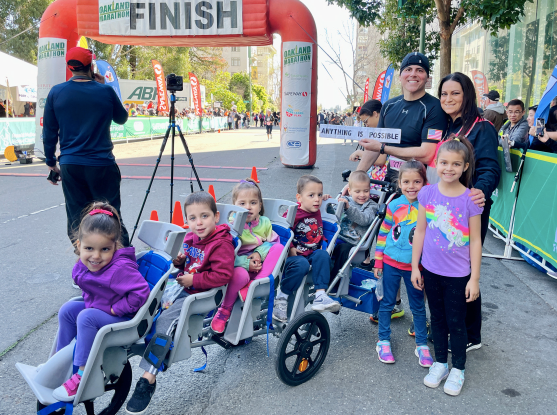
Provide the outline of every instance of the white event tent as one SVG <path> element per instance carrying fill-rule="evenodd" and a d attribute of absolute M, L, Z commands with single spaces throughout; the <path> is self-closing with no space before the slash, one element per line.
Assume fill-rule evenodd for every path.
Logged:
<path fill-rule="evenodd" d="M 37 76 L 38 70 L 37 66 L 31 64 L 2 52 L 0 52 L 0 96 L 1 100 L 10 99 L 17 115 L 23 114 L 25 102 L 36 102 L 37 98 Z"/>

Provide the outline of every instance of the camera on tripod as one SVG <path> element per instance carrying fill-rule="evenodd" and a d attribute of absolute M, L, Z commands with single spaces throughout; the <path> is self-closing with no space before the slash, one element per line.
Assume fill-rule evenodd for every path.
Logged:
<path fill-rule="evenodd" d="M 166 78 L 167 90 L 173 92 L 179 91 L 183 91 L 183 76 L 178 76 L 172 73 L 166 76 Z"/>

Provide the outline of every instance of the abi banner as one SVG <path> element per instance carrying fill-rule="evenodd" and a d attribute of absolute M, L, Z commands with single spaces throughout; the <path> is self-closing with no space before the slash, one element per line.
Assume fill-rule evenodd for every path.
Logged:
<path fill-rule="evenodd" d="M 365 85 L 364 98 L 364 103 L 368 101 L 369 83 L 369 78 L 367 78 L 366 81 Z"/>
<path fill-rule="evenodd" d="M 381 99 L 386 72 L 386 70 L 382 72 L 381 72 L 378 77 L 375 84 L 373 92 L 372 99 L 378 100 L 380 101 Z"/>
<path fill-rule="evenodd" d="M 483 72 L 476 70 L 472 70 L 471 72 L 474 83 L 474 85 L 476 90 L 478 102 L 482 99 L 483 94 L 484 94 L 488 93 L 489 89 L 488 88 L 488 82 L 486 77 L 483 73 Z"/>
<path fill-rule="evenodd" d="M 158 104 L 158 112 L 169 112 L 168 98 L 164 74 L 161 64 L 155 60 L 151 60 L 155 74 L 155 78 L 157 90 Z"/>
<path fill-rule="evenodd" d="M 193 73 L 189 72 L 189 77 L 191 86 L 192 98 L 193 104 L 194 102 L 195 114 L 197 116 L 202 116 L 202 111 L 201 94 L 199 82 L 197 77 Z"/>

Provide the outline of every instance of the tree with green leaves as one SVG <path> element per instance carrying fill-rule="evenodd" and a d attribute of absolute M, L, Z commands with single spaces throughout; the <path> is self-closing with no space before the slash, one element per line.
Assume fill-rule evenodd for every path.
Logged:
<path fill-rule="evenodd" d="M 33 64 L 37 64 L 38 37 L 40 20 L 45 10 L 54 0 L 0 0 L 0 50 L 6 53 Z"/>
<path fill-rule="evenodd" d="M 430 30 L 430 35 L 437 36 L 438 44 L 433 37 L 426 43 L 429 56 L 436 56 L 439 52 L 440 62 L 440 73 L 442 77 L 451 72 L 451 48 L 452 36 L 456 28 L 467 23 L 475 21 L 479 22 L 482 28 L 494 35 L 501 29 L 507 29 L 518 22 L 524 15 L 525 3 L 534 0 L 507 0 L 503 2 L 496 0 L 410 0 L 405 2 L 402 8 L 394 7 L 397 0 L 326 0 L 330 4 L 335 4 L 348 9 L 351 15 L 363 26 L 374 25 L 383 29 L 388 37 L 400 37 L 401 32 L 406 35 L 403 39 L 419 39 L 419 31 L 417 21 L 423 16 L 432 21 L 433 16 L 437 18 L 439 28 Z M 398 56 L 417 50 L 416 41 L 410 42 L 398 42 L 398 38 L 383 43 L 382 52 L 384 56 Z M 401 60 L 397 60 L 392 64 L 399 64 Z"/>

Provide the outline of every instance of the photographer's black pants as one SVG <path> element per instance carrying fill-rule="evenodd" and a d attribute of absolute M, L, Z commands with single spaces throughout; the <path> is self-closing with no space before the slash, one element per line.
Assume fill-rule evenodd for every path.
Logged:
<path fill-rule="evenodd" d="M 121 205 L 120 190 L 121 175 L 117 164 L 106 166 L 90 166 L 63 164 L 60 166 L 62 181 L 62 186 L 66 204 L 67 222 L 67 233 L 72 243 L 75 242 L 75 232 L 78 229 L 84 209 L 93 202 L 98 201 L 106 201 L 116 209 L 122 219 L 120 209 Z M 130 246 L 129 235 L 122 221 L 122 242 L 125 247 Z"/>

